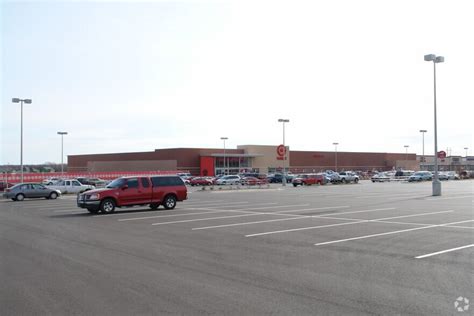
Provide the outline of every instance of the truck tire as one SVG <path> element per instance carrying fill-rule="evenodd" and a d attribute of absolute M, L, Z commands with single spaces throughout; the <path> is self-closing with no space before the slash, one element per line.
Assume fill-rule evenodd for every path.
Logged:
<path fill-rule="evenodd" d="M 114 200 L 110 198 L 107 198 L 102 201 L 100 205 L 100 209 L 102 213 L 107 214 L 113 213 L 115 210 L 116 205 Z"/>
<path fill-rule="evenodd" d="M 163 205 L 167 210 L 172 209 L 174 209 L 176 205 L 176 198 L 175 196 L 170 194 L 171 195 L 168 195 L 164 198 Z"/>
<path fill-rule="evenodd" d="M 156 203 L 152 203 L 150 204 L 149 205 L 150 209 L 153 210 L 157 210 L 160 204 Z"/>
<path fill-rule="evenodd" d="M 358 177 L 357 179 L 356 177 L 354 180 L 354 184 L 355 182 L 357 184 L 359 181 Z"/>

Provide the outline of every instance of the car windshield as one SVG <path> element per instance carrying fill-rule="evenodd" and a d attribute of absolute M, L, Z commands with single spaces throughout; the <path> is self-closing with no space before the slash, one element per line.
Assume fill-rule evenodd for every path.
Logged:
<path fill-rule="evenodd" d="M 108 188 L 119 188 L 126 184 L 126 179 L 122 178 L 119 178 L 113 181 L 105 187 Z"/>

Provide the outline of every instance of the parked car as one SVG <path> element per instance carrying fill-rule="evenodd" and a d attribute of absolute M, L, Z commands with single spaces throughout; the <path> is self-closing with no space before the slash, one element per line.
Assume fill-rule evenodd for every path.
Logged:
<path fill-rule="evenodd" d="M 54 184 L 60 180 L 61 179 L 56 177 L 53 177 L 45 179 L 42 181 L 42 184 L 46 185 L 50 185 Z"/>
<path fill-rule="evenodd" d="M 187 199 L 187 189 L 180 177 L 168 175 L 168 176 L 134 177 L 122 177 L 113 181 L 105 188 L 88 191 L 78 195 L 77 200 L 77 206 L 81 208 L 86 208 L 89 212 L 94 214 L 99 212 L 106 213 L 111 213 L 115 211 L 116 207 L 127 207 L 139 205 L 148 205 L 151 209 L 156 210 L 161 204 L 166 209 L 174 209 L 178 201 L 183 201 Z"/>
<path fill-rule="evenodd" d="M 374 182 L 389 182 L 391 179 L 390 175 L 388 173 L 384 172 L 380 172 L 372 176 L 371 181 Z"/>
<path fill-rule="evenodd" d="M 195 177 L 190 180 L 189 181 L 191 186 L 199 186 L 199 185 L 203 186 L 208 185 L 212 185 L 213 183 L 213 182 L 212 178 L 206 177 Z"/>
<path fill-rule="evenodd" d="M 10 188 L 14 186 L 14 184 L 6 182 L 0 182 L 0 191 L 2 192 L 6 190 L 4 189 Z"/>
<path fill-rule="evenodd" d="M 460 179 L 460 175 L 454 171 L 447 171 L 446 174 L 447 175 L 449 180 L 458 180 Z"/>
<path fill-rule="evenodd" d="M 346 183 L 351 183 L 349 182 L 358 183 L 359 181 L 359 176 L 355 173 L 351 171 L 341 171 L 343 172 L 339 172 L 340 180 L 341 182 Z"/>
<path fill-rule="evenodd" d="M 218 185 L 235 184 L 239 184 L 241 179 L 241 177 L 237 175 L 225 175 L 227 176 L 223 176 L 216 180 L 215 183 Z"/>
<path fill-rule="evenodd" d="M 318 174 L 303 174 L 295 176 L 292 181 L 293 186 L 295 187 L 299 185 L 311 185 L 316 184 L 323 185 L 327 183 L 327 180 L 324 174 L 320 173 Z"/>
<path fill-rule="evenodd" d="M 92 185 L 96 187 L 104 187 L 111 181 L 101 179 L 99 178 L 92 178 L 80 177 L 75 179 L 84 185 Z"/>
<path fill-rule="evenodd" d="M 282 183 L 283 179 L 283 174 L 279 173 L 274 173 L 276 174 L 269 174 L 267 177 L 268 182 L 271 183 Z M 293 174 L 287 174 L 286 177 L 286 181 L 287 183 L 291 183 L 294 176 Z"/>
<path fill-rule="evenodd" d="M 445 173 L 444 172 L 440 172 L 438 175 L 438 179 L 441 181 L 445 181 L 449 180 L 449 176 Z M 433 176 L 434 178 L 434 173 Z"/>
<path fill-rule="evenodd" d="M 329 172 L 331 173 L 326 172 L 324 173 L 323 173 L 326 178 L 326 180 L 327 182 L 335 184 L 336 183 L 342 183 L 341 178 L 337 172 Z"/>
<path fill-rule="evenodd" d="M 256 177 L 243 177 L 245 178 L 241 178 L 241 184 L 244 185 L 263 185 L 268 184 L 268 181 L 265 179 L 260 179 Z"/>
<path fill-rule="evenodd" d="M 416 182 L 427 181 L 431 181 L 433 177 L 432 173 L 428 171 L 420 171 L 413 173 L 410 177 L 409 175 L 408 181 L 411 182 L 418 181 Z"/>
<path fill-rule="evenodd" d="M 21 183 L 6 189 L 3 195 L 5 198 L 10 199 L 14 201 L 22 201 L 26 198 L 38 198 L 55 199 L 62 194 L 59 191 L 54 189 L 48 188 L 42 184 L 38 183 Z"/>
<path fill-rule="evenodd" d="M 55 190 L 59 190 L 62 194 L 72 193 L 74 194 L 81 193 L 86 191 L 95 189 L 95 186 L 91 185 L 84 185 L 77 180 L 75 179 L 68 179 L 64 180 L 61 180 L 52 185 L 49 185 L 48 187 Z"/>

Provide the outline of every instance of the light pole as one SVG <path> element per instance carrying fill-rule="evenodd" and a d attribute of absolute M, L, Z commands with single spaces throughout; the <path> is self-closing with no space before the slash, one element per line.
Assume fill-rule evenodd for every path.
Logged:
<path fill-rule="evenodd" d="M 406 150 L 405 162 L 405 166 L 407 169 L 408 171 L 408 151 L 409 145 L 404 145 L 404 146 Z"/>
<path fill-rule="evenodd" d="M 284 149 L 283 166 L 283 173 L 282 182 L 282 186 L 286 186 L 286 166 L 287 152 L 285 142 L 285 123 L 289 123 L 289 119 L 278 119 L 278 123 L 279 122 L 283 123 L 283 146 L 285 150 Z"/>
<path fill-rule="evenodd" d="M 24 99 L 16 98 L 12 98 L 12 102 L 15 103 L 20 103 L 21 105 L 21 148 L 20 153 L 21 173 L 21 183 L 23 183 L 23 178 L 24 173 L 23 166 L 23 103 L 27 104 L 31 104 L 33 100 L 29 99 Z"/>
<path fill-rule="evenodd" d="M 465 152 L 465 156 L 467 160 L 468 153 L 468 149 L 470 149 L 468 147 L 464 147 Z"/>
<path fill-rule="evenodd" d="M 424 163 L 425 161 L 424 145 L 424 134 L 428 131 L 426 130 L 420 130 L 418 131 L 422 133 L 422 157 L 421 162 Z"/>
<path fill-rule="evenodd" d="M 335 147 L 335 172 L 337 172 L 337 146 L 340 144 L 336 142 L 333 143 L 333 144 Z"/>
<path fill-rule="evenodd" d="M 59 135 L 61 135 L 61 176 L 63 177 L 64 170 L 63 169 L 64 166 L 63 161 L 63 136 L 69 134 L 66 132 L 62 132 L 60 131 L 56 133 Z"/>
<path fill-rule="evenodd" d="M 226 150 L 225 141 L 228 140 L 228 137 L 222 137 L 219 139 L 223 140 L 224 146 L 224 158 L 223 156 L 224 160 L 224 175 L 226 175 L 226 167 L 227 169 L 226 162 Z"/>
<path fill-rule="evenodd" d="M 432 61 L 434 68 L 433 67 L 434 73 L 434 175 L 432 185 L 432 196 L 441 196 L 441 183 L 439 180 L 438 161 L 437 138 L 437 114 L 436 91 L 436 64 L 444 62 L 444 56 L 437 56 L 434 54 L 429 54 L 424 56 L 424 61 Z"/>

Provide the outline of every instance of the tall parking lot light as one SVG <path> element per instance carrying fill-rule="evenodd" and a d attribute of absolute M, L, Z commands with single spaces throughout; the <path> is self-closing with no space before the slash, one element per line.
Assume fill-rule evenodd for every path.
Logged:
<path fill-rule="evenodd" d="M 434 175 L 432 185 L 432 196 L 441 196 L 441 183 L 439 180 L 438 161 L 437 138 L 437 114 L 436 91 L 436 64 L 444 62 L 444 56 L 437 56 L 434 54 L 429 54 L 424 56 L 424 61 L 433 61 L 434 79 Z"/>
<path fill-rule="evenodd" d="M 23 183 L 24 176 L 23 163 L 23 103 L 27 104 L 31 104 L 33 100 L 29 99 L 24 99 L 16 98 L 12 98 L 12 102 L 15 103 L 20 103 L 21 105 L 21 131 L 20 154 L 21 174 L 21 182 Z"/>
<path fill-rule="evenodd" d="M 335 147 L 335 172 L 337 172 L 337 146 L 340 144 L 336 142 L 333 143 L 333 144 Z"/>
<path fill-rule="evenodd" d="M 419 130 L 420 133 L 422 133 L 422 157 L 421 162 L 423 162 L 424 164 L 425 160 L 424 144 L 424 134 L 428 131 L 426 130 Z"/>
<path fill-rule="evenodd" d="M 464 148 L 465 152 L 465 156 L 467 160 L 468 153 L 468 149 L 470 148 L 466 147 Z"/>
<path fill-rule="evenodd" d="M 407 170 L 408 168 L 408 151 L 409 145 L 404 145 L 406 152 L 405 159 L 405 163 Z"/>
<path fill-rule="evenodd" d="M 226 160 L 226 147 L 225 143 L 227 139 L 228 141 L 228 137 L 222 137 L 219 139 L 223 140 L 224 146 L 224 158 L 223 156 L 224 162 L 224 174 L 225 176 L 227 171 Z"/>
<path fill-rule="evenodd" d="M 282 182 L 282 186 L 286 186 L 286 166 L 287 152 L 285 142 L 285 123 L 289 123 L 289 119 L 278 119 L 278 123 L 279 122 L 283 123 L 283 146 L 285 150 L 284 149 L 283 166 L 283 173 Z"/>
<path fill-rule="evenodd" d="M 63 139 L 64 135 L 65 135 L 69 134 L 66 132 L 62 132 L 60 131 L 56 133 L 59 135 L 61 135 L 61 176 L 63 177 L 64 173 L 63 166 L 64 168 L 63 159 L 64 155 L 63 154 Z"/>

